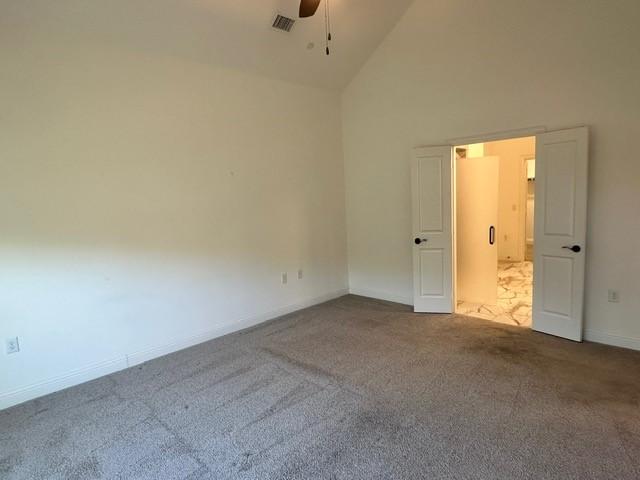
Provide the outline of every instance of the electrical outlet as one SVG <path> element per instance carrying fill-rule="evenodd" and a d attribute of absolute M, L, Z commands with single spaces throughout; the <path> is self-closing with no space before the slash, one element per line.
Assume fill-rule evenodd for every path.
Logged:
<path fill-rule="evenodd" d="M 619 293 L 617 290 L 613 290 L 612 289 L 608 290 L 608 302 L 615 303 L 619 303 L 620 299 L 619 297 Z"/>
<path fill-rule="evenodd" d="M 303 270 L 301 269 L 299 269 L 297 273 L 297 277 L 299 281 L 300 280 L 303 278 Z"/>
<path fill-rule="evenodd" d="M 281 274 L 281 283 L 283 284 L 287 284 L 288 279 L 287 277 L 287 273 L 285 272 Z"/>
<path fill-rule="evenodd" d="M 6 339 L 6 353 L 9 354 L 18 353 L 20 350 L 19 344 L 18 337 L 12 337 L 14 338 L 10 338 Z"/>

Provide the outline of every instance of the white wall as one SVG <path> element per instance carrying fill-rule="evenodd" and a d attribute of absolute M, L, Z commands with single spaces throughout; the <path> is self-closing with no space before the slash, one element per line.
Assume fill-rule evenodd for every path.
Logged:
<path fill-rule="evenodd" d="M 347 282 L 340 99 L 338 94 L 199 64 L 189 60 L 92 44 L 80 38 L 70 39 L 7 28 L 2 30 L 0 90 L 0 285 L 0 408 L 8 405 L 276 315 L 347 291 Z M 11 355 L 4 354 L 4 338 L 19 336 L 22 351 Z M 289 284 L 280 285 L 280 272 L 289 272 Z M 304 269 L 304 279 L 297 280 L 297 268 Z"/>
<path fill-rule="evenodd" d="M 640 251 L 637 240 L 640 236 L 640 216 L 636 213 L 640 200 L 640 165 L 634 154 L 638 130 L 640 59 L 637 49 L 640 39 L 640 1 L 561 0 L 519 1 L 508 0 L 464 1 L 417 0 L 343 93 L 343 129 L 345 161 L 350 289 L 355 292 L 411 303 L 410 149 L 420 145 L 439 144 L 450 139 L 542 125 L 550 129 L 586 124 L 591 128 L 586 297 L 586 328 L 588 338 L 640 348 Z M 621 302 L 616 304 L 606 302 L 608 288 L 619 289 Z"/>
<path fill-rule="evenodd" d="M 535 153 L 535 136 L 485 143 L 485 154 L 500 157 L 499 182 L 498 225 L 497 239 L 499 259 L 505 260 L 520 261 L 524 260 L 525 247 L 526 191 L 526 170 L 524 163 L 526 157 L 533 157 Z"/>

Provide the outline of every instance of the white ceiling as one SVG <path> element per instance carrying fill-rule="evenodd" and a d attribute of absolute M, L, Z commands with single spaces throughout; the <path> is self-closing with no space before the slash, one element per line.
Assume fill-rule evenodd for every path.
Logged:
<path fill-rule="evenodd" d="M 132 48 L 187 57 L 201 62 L 238 68 L 302 84 L 338 89 L 345 86 L 408 7 L 412 0 L 331 0 L 332 22 L 332 53 L 328 58 L 324 53 L 324 16 L 323 3 L 314 17 L 297 20 L 299 0 L 56 0 L 11 0 L 2 4 L 0 27 L 10 26 L 40 32 L 61 32 L 65 35 L 77 35 L 83 42 L 87 39 L 120 44 Z M 271 29 L 276 12 L 297 19 L 290 34 Z M 311 41 L 316 44 L 313 50 L 306 48 Z"/>

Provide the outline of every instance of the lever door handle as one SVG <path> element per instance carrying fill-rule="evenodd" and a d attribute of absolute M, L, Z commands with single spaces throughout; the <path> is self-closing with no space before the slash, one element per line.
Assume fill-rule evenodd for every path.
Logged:
<path fill-rule="evenodd" d="M 419 245 L 424 242 L 426 243 L 429 240 L 426 238 L 415 238 L 414 241 L 415 244 L 418 245 Z"/>
<path fill-rule="evenodd" d="M 575 253 L 579 253 L 581 251 L 581 247 L 578 245 L 573 245 L 571 246 L 564 246 L 561 248 L 570 250 Z"/>

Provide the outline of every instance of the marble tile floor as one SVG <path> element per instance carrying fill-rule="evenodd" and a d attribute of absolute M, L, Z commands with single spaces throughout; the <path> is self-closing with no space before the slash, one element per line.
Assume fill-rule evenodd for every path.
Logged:
<path fill-rule="evenodd" d="M 498 298 L 497 305 L 489 305 L 458 301 L 456 311 L 457 313 L 516 326 L 530 327 L 532 315 L 532 298 L 533 262 L 529 261 L 519 262 L 500 261 L 498 268 Z"/>

